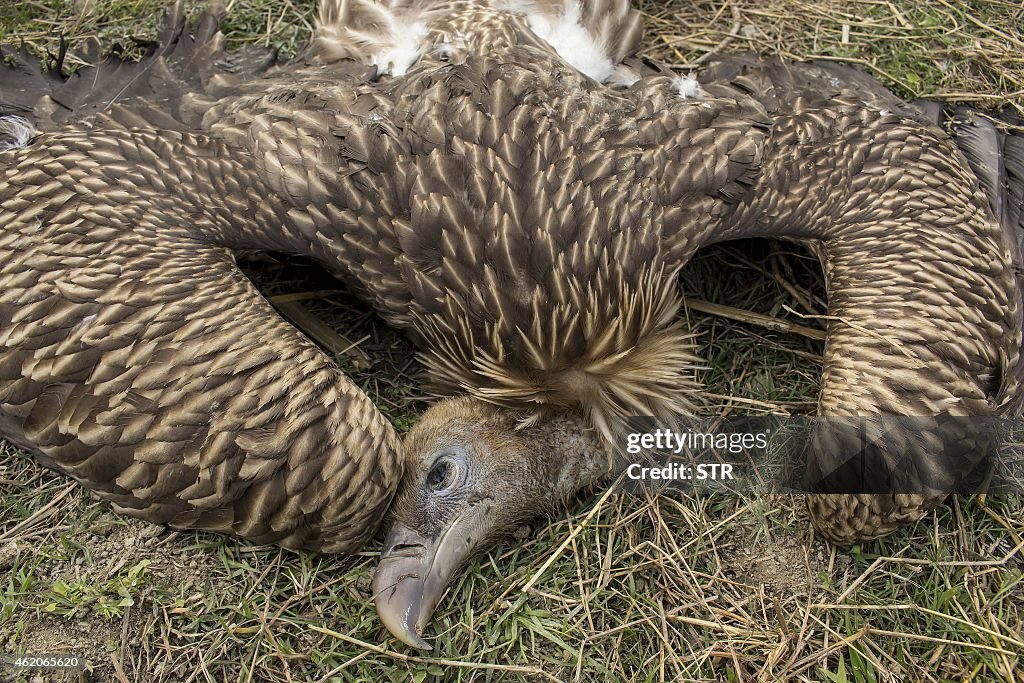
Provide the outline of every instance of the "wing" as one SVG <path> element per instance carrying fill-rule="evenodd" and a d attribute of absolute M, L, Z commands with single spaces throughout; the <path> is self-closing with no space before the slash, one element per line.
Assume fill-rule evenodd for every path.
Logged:
<path fill-rule="evenodd" d="M 370 401 L 313 344 L 279 318 L 236 267 L 227 247 L 244 246 L 244 232 L 258 222 L 276 226 L 287 221 L 252 173 L 222 143 L 166 131 L 127 132 L 73 127 L 39 137 L 23 150 L 5 155 L 0 178 L 0 359 L 0 431 L 131 514 L 155 521 L 234 534 L 259 542 L 351 553 L 376 529 L 402 472 L 395 432 Z"/>
<path fill-rule="evenodd" d="M 845 544 L 883 535 L 918 518 L 945 498 L 952 482 L 967 474 L 984 454 L 990 421 L 972 419 L 1016 411 L 1021 350 L 1020 233 L 1011 204 L 1017 188 L 1011 179 L 1014 147 L 992 126 L 952 121 L 953 138 L 938 126 L 944 116 L 941 105 L 902 102 L 874 79 L 848 67 L 826 63 L 786 64 L 773 60 L 727 57 L 711 64 L 700 80 L 709 84 L 722 80 L 761 103 L 772 121 L 759 180 L 722 218 L 735 234 L 820 240 L 829 297 L 829 321 L 818 413 L 823 416 L 937 416 L 931 428 L 902 434 L 874 454 L 900 464 L 901 474 L 917 482 L 892 494 L 816 495 L 809 500 L 813 521 L 832 540 Z M 868 466 L 859 453 L 821 433 L 809 449 L 811 476 L 845 471 L 851 465 Z"/>

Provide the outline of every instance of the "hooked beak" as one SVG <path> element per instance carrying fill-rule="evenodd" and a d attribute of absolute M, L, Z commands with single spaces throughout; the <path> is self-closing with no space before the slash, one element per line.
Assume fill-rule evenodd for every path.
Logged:
<path fill-rule="evenodd" d="M 376 610 L 382 622 L 397 639 L 413 647 L 428 650 L 433 649 L 420 635 L 427 625 L 444 591 L 452 577 L 465 561 L 465 554 L 456 552 L 446 540 L 450 536 L 451 526 L 435 536 L 425 536 L 397 522 L 387 534 L 378 567 L 373 580 Z"/>

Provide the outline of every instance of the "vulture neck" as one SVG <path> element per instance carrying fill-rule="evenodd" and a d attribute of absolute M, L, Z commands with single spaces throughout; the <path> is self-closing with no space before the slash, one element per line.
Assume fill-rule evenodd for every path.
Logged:
<path fill-rule="evenodd" d="M 540 485 L 548 488 L 547 495 L 538 499 L 541 504 L 540 512 L 553 510 L 582 490 L 600 482 L 610 475 L 612 468 L 612 460 L 606 443 L 598 431 L 589 427 L 585 419 L 576 412 L 568 410 L 556 410 L 520 429 L 520 434 L 525 442 L 535 446 L 533 453 L 533 469 Z"/>

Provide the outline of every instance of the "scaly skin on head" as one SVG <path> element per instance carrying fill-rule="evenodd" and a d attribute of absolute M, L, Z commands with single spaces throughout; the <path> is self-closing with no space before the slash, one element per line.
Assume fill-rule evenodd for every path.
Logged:
<path fill-rule="evenodd" d="M 373 584 L 377 610 L 386 627 L 400 640 L 416 648 L 431 649 L 420 636 L 451 578 L 477 553 L 489 547 L 494 539 L 509 534 L 525 521 L 552 510 L 581 489 L 592 484 L 608 472 L 610 462 L 602 440 L 577 415 L 564 411 L 550 414 L 519 430 L 519 413 L 467 397 L 443 401 L 428 410 L 406 438 L 406 472 L 391 510 L 391 522 Z"/>

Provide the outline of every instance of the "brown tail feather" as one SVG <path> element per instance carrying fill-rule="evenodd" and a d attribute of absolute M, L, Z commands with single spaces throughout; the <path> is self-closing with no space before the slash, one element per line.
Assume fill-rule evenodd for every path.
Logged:
<path fill-rule="evenodd" d="M 838 98 L 857 101 L 877 109 L 884 109 L 921 122 L 930 122 L 930 115 L 924 108 L 901 99 L 875 78 L 853 66 L 825 61 L 797 62 L 785 62 L 778 58 L 766 59 L 751 55 L 725 55 L 712 58 L 700 74 L 700 83 L 728 82 L 745 90 L 762 104 L 771 113 L 784 113 L 822 106 Z"/>
<path fill-rule="evenodd" d="M 32 110 L 41 95 L 49 92 L 51 88 L 59 86 L 63 81 L 60 73 L 61 55 L 53 57 L 57 65 L 55 68 L 45 68 L 38 59 L 31 55 L 25 46 L 15 47 L 0 45 L 0 68 L 3 74 L 0 78 L 0 115 L 14 115 L 31 116 Z"/>

